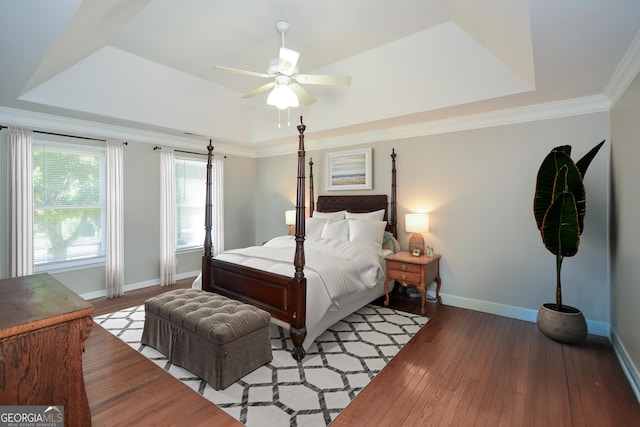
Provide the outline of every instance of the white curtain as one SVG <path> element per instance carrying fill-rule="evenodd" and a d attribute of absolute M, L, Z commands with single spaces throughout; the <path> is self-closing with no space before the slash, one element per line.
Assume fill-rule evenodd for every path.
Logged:
<path fill-rule="evenodd" d="M 176 278 L 176 264 L 175 260 L 176 242 L 176 228 L 175 205 L 176 198 L 175 181 L 175 161 L 174 150 L 170 149 L 162 149 L 160 157 L 161 165 L 161 203 L 160 210 L 161 216 L 160 239 L 160 286 L 167 286 L 175 284 Z"/>
<path fill-rule="evenodd" d="M 105 266 L 107 299 L 124 295 L 124 238 L 123 193 L 123 143 L 114 141 L 107 141 L 106 146 L 106 246 Z"/>
<path fill-rule="evenodd" d="M 212 237 L 213 251 L 213 256 L 214 256 L 224 251 L 224 187 L 223 183 L 224 169 L 224 163 L 222 159 L 214 157 L 212 170 L 213 176 L 212 196 L 213 212 Z"/>
<path fill-rule="evenodd" d="M 11 278 L 33 274 L 34 270 L 33 235 L 33 191 L 32 168 L 32 150 L 33 134 L 32 130 L 8 127 L 8 187 L 9 210 L 8 215 L 9 237 L 9 273 Z"/>

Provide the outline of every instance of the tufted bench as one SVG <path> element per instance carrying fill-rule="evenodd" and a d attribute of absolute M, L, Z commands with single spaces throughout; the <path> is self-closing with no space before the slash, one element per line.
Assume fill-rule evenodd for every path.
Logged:
<path fill-rule="evenodd" d="M 204 379 L 216 390 L 224 389 L 253 370 L 272 360 L 269 328 L 270 314 L 253 306 L 216 294 L 197 289 L 179 289 L 164 293 L 145 301 L 145 320 L 141 343 L 155 348 L 168 357 L 172 363 L 183 367 Z"/>

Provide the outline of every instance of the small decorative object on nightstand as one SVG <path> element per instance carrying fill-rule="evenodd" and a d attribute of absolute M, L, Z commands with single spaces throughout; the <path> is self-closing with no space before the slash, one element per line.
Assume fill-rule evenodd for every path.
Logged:
<path fill-rule="evenodd" d="M 426 289 L 429 284 L 435 281 L 437 286 L 436 289 L 436 300 L 441 304 L 441 298 L 439 294 L 441 286 L 441 281 L 439 273 L 439 261 L 442 255 L 436 254 L 429 256 L 425 255 L 413 256 L 411 252 L 402 251 L 385 258 L 386 264 L 386 278 L 384 287 L 386 298 L 384 303 L 385 307 L 389 305 L 389 281 L 394 280 L 404 287 L 411 284 L 416 286 L 421 295 L 422 300 L 421 309 L 422 315 L 426 314 L 425 301 L 426 303 Z"/>

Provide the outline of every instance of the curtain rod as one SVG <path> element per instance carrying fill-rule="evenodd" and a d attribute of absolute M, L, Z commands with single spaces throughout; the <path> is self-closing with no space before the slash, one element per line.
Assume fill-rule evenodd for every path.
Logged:
<path fill-rule="evenodd" d="M 189 151 L 184 150 L 174 149 L 174 152 L 185 153 L 190 154 L 207 156 L 209 154 L 205 153 Z M 154 146 L 153 148 L 154 152 L 156 150 L 160 150 L 163 148 L 159 146 Z M 222 157 L 226 159 L 226 155 L 225 155 Z"/>
<path fill-rule="evenodd" d="M 49 135 L 67 137 L 82 139 L 97 141 L 106 142 L 106 140 L 97 138 L 88 137 L 73 135 L 57 133 L 42 131 L 37 130 L 33 130 L 34 133 L 44 134 Z M 4 129 L 9 127 L 8 126 L 2 125 L 0 125 L 0 129 Z M 123 145 L 128 145 L 128 143 L 124 141 Z"/>
<path fill-rule="evenodd" d="M 183 150 L 175 149 L 174 148 L 174 152 L 184 153 L 198 155 L 207 155 L 207 153 L 196 152 Z M 160 150 L 163 148 L 159 146 L 154 146 L 153 148 L 154 152 L 156 150 Z"/>

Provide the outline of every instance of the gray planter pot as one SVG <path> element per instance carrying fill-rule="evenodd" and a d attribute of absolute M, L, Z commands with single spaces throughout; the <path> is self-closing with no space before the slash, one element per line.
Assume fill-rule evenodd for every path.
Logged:
<path fill-rule="evenodd" d="M 556 341 L 564 343 L 577 344 L 582 342 L 586 339 L 588 331 L 586 321 L 581 311 L 573 307 L 562 305 L 562 311 L 556 311 L 554 303 L 548 303 L 542 305 L 538 311 L 537 320 L 538 329 L 546 336 Z"/>

